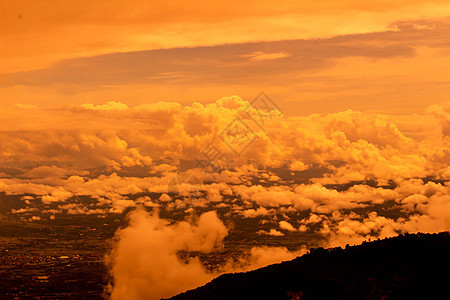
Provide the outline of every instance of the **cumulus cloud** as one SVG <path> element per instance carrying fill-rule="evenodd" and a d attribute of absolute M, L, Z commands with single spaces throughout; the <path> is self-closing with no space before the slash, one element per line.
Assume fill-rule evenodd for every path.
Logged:
<path fill-rule="evenodd" d="M 73 194 L 70 192 L 62 188 L 57 188 L 52 191 L 51 194 L 47 195 L 43 195 L 41 199 L 44 204 L 48 204 L 52 202 L 58 202 L 63 201 L 72 196 Z"/>
<path fill-rule="evenodd" d="M 131 225 L 117 233 L 118 242 L 108 259 L 111 267 L 111 273 L 114 279 L 111 295 L 111 299 L 157 299 L 170 296 L 205 283 L 215 276 L 207 272 L 197 259 L 191 260 L 187 263 L 181 262 L 177 256 L 177 251 L 184 250 L 192 250 L 206 252 L 212 251 L 215 247 L 220 246 L 227 233 L 227 229 L 214 212 L 203 213 L 194 225 L 185 221 L 171 225 L 165 220 L 161 219 L 156 215 L 150 215 L 140 208 L 129 215 Z"/>
<path fill-rule="evenodd" d="M 129 226 L 116 232 L 116 242 L 112 251 L 106 258 L 113 278 L 112 285 L 108 288 L 112 299 L 159 299 L 163 297 L 168 297 L 203 284 L 224 272 L 235 272 L 254 269 L 271 264 L 294 258 L 307 250 L 303 249 L 293 252 L 289 251 L 284 247 L 254 247 L 249 251 L 248 255 L 236 261 L 229 261 L 219 269 L 208 272 L 196 257 L 183 262 L 176 254 L 182 250 L 208 253 L 221 246 L 228 230 L 214 211 L 204 213 L 197 219 L 172 224 L 155 214 L 150 214 L 139 208 L 129 214 Z"/>
<path fill-rule="evenodd" d="M 28 171 L 21 175 L 22 177 L 37 178 L 55 177 L 60 178 L 70 174 L 71 175 L 73 175 L 73 171 L 69 170 L 65 168 L 58 167 L 54 165 L 50 166 L 44 166 L 46 165 L 42 166 L 39 166 L 29 171 Z"/>
<path fill-rule="evenodd" d="M 282 236 L 285 234 L 273 228 L 268 231 L 260 230 L 258 232 L 259 235 L 263 235 L 278 236 Z"/>
<path fill-rule="evenodd" d="M 441 126 L 443 136 L 450 136 L 450 103 L 448 103 L 444 106 L 438 105 L 432 105 L 427 108 L 427 112 L 434 115 L 440 124 Z"/>
<path fill-rule="evenodd" d="M 262 206 L 271 207 L 278 207 L 281 205 L 288 205 L 292 204 L 292 199 L 295 195 L 291 192 L 287 191 L 288 192 L 274 191 L 265 191 L 263 192 L 258 192 L 252 195 L 252 200 L 256 203 Z"/>
<path fill-rule="evenodd" d="M 59 112 L 58 127 L 49 122 L 45 130 L 15 132 L 13 123 L 10 131 L 0 132 L 1 143 L 0 158 L 6 162 L 29 161 L 52 161 L 55 166 L 66 168 L 69 164 L 83 170 L 94 167 L 104 166 L 117 169 L 136 166 L 150 166 L 154 162 L 169 159 L 179 168 L 181 161 L 207 160 L 204 149 L 217 150 L 231 158 L 229 169 L 238 173 L 232 174 L 218 172 L 217 176 L 236 180 L 236 175 L 244 180 L 255 175 L 263 176 L 253 166 L 278 167 L 287 167 L 294 172 L 307 172 L 316 164 L 327 165 L 328 171 L 318 178 L 319 182 L 340 184 L 377 178 L 391 179 L 421 177 L 445 173 L 448 166 L 444 163 L 450 159 L 446 144 L 438 140 L 417 141 L 404 135 L 397 126 L 387 116 L 348 110 L 342 112 L 324 115 L 315 114 L 302 117 L 273 118 L 257 119 L 264 122 L 264 131 L 245 112 L 258 116 L 258 112 L 247 102 L 236 96 L 222 98 L 213 103 L 205 105 L 197 103 L 184 107 L 176 103 L 158 103 L 129 107 L 119 102 L 109 102 L 103 105 L 85 104 L 83 109 L 61 108 Z M 230 147 L 219 135 L 239 115 L 257 137 L 240 156 L 235 156 Z M 433 106 L 429 110 L 441 123 L 445 136 L 448 113 L 445 107 Z M 46 111 L 37 109 L 30 113 L 44 120 L 56 117 L 45 115 Z M 28 123 L 30 112 L 18 116 L 19 124 Z M 103 113 L 95 117 L 89 114 L 98 112 Z M 82 124 L 89 124 L 89 129 L 84 129 Z M 280 178 L 272 174 L 274 181 Z M 343 162 L 338 165 L 330 162 Z"/>
<path fill-rule="evenodd" d="M 295 228 L 288 222 L 283 220 L 279 222 L 279 227 L 282 229 L 289 231 L 295 231 Z"/>
<path fill-rule="evenodd" d="M 401 232 L 449 230 L 450 156 L 447 130 L 449 111 L 445 106 L 431 106 L 427 112 L 441 124 L 443 134 L 416 140 L 404 134 L 389 116 L 347 110 L 331 114 L 266 119 L 264 129 L 254 124 L 250 126 L 257 137 L 241 155 L 236 155 L 219 135 L 238 116 L 245 122 L 254 122 L 246 112 L 252 112 L 248 102 L 236 96 L 230 96 L 206 105 L 196 103 L 184 107 L 176 103 L 163 103 L 126 107 L 119 102 L 59 109 L 63 122 L 44 129 L 0 131 L 0 193 L 22 197 L 25 208 L 12 211 L 15 216 L 23 215 L 25 220 L 40 221 L 30 215 L 38 204 L 45 206 L 44 217 L 58 218 L 58 214 L 121 214 L 139 205 L 194 219 L 176 223 L 138 209 L 130 215 L 129 226 L 119 231 L 109 263 L 115 281 L 111 291 L 116 300 L 127 296 L 137 298 L 166 297 L 206 282 L 221 272 L 246 269 L 241 265 L 256 265 L 260 262 L 293 255 L 284 249 L 255 248 L 239 267 L 231 263 L 224 269 L 208 273 L 197 259 L 179 262 L 177 251 L 212 251 L 223 242 L 228 230 L 218 216 L 232 226 L 233 220 L 242 219 L 249 224 L 256 224 L 249 233 L 263 240 L 313 233 L 320 237 L 325 244 L 334 246 L 360 242 L 370 238 L 391 236 Z M 227 154 L 232 158 L 226 167 L 208 159 L 211 154 Z M 22 114 L 42 116 L 49 112 L 35 108 Z M 89 197 L 93 202 L 87 206 L 76 200 L 79 196 Z M 90 129 L 70 127 L 75 123 L 85 124 L 94 125 Z M 218 213 L 208 212 L 196 219 L 192 215 L 215 208 Z M 264 259 L 255 259 L 260 253 Z"/>
<path fill-rule="evenodd" d="M 81 107 L 88 110 L 108 111 L 109 110 L 127 110 L 128 108 L 128 106 L 127 105 L 120 102 L 110 101 L 109 102 L 103 105 L 95 105 L 90 103 L 82 104 Z"/>
<path fill-rule="evenodd" d="M 314 217 L 315 221 L 322 222 L 322 227 L 321 232 L 328 237 L 327 245 L 334 246 L 342 246 L 348 243 L 355 244 L 374 237 L 381 238 L 394 236 L 398 234 L 407 232 L 412 233 L 420 232 L 431 233 L 443 231 L 450 231 L 449 213 L 450 213 L 449 199 L 450 191 L 448 184 L 445 186 L 431 182 L 425 184 L 420 180 L 408 180 L 394 190 L 399 196 L 395 200 L 405 212 L 409 212 L 401 217 L 395 218 L 391 218 L 384 216 L 380 216 L 377 212 L 373 211 L 369 213 L 365 217 L 352 212 L 346 215 L 336 212 L 330 217 L 322 215 L 320 218 Z M 310 223 L 312 216 L 304 223 Z"/>
<path fill-rule="evenodd" d="M 172 198 L 168 195 L 164 193 L 165 194 L 162 194 L 159 198 L 160 201 L 167 202 L 172 200 Z"/>
<path fill-rule="evenodd" d="M 268 214 L 269 212 L 266 208 L 262 207 L 260 207 L 255 210 L 256 209 L 249 209 L 242 212 L 242 215 L 246 218 L 253 218 L 261 216 L 264 216 Z"/>

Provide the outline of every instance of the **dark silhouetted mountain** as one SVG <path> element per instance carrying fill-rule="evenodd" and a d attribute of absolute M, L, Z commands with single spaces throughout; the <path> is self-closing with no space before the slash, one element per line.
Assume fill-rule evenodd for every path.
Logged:
<path fill-rule="evenodd" d="M 171 298 L 175 300 L 194 299 L 310 299 L 450 299 L 450 266 L 449 262 L 450 248 L 450 236 L 448 232 L 436 234 L 406 234 L 391 238 L 369 242 L 356 246 L 329 249 L 319 248 L 312 249 L 309 253 L 290 261 L 272 265 L 256 270 L 244 273 L 226 274 L 220 276 L 204 286 L 186 292 Z"/>

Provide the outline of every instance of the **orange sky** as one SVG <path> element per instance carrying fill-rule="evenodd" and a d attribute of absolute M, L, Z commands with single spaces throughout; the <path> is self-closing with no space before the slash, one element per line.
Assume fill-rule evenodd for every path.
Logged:
<path fill-rule="evenodd" d="M 1 35 L 4 45 L 1 51 L 1 68 L 6 71 L 29 70 L 43 67 L 62 59 L 118 52 L 162 48 L 210 45 L 254 41 L 325 37 L 341 34 L 361 33 L 386 30 L 393 21 L 443 17 L 448 16 L 450 12 L 450 4 L 444 0 L 420 1 L 333 1 L 329 0 L 311 1 L 189 1 L 97 1 L 81 2 L 72 0 L 66 1 L 18 1 L 1 1 Z"/>
<path fill-rule="evenodd" d="M 1 1 L 0 32 L 1 43 L 0 54 L 0 83 L 1 105 L 27 104 L 50 107 L 88 103 L 103 104 L 109 101 L 119 101 L 131 106 L 159 101 L 174 101 L 188 104 L 193 102 L 210 103 L 224 96 L 237 95 L 249 100 L 262 89 L 279 101 L 290 113 L 303 115 L 316 112 L 334 112 L 347 109 L 378 111 L 393 114 L 421 113 L 429 104 L 441 104 L 447 101 L 449 70 L 449 28 L 450 4 L 446 1 L 247 1 L 194 1 L 188 3 L 184 1 L 89 1 L 82 4 L 78 1 L 29 1 Z"/>

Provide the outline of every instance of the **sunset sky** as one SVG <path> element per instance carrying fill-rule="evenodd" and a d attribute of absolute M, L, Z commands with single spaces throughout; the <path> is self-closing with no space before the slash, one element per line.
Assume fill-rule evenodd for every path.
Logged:
<path fill-rule="evenodd" d="M 261 89 L 266 91 L 293 114 L 300 115 L 351 109 L 399 114 L 421 113 L 427 105 L 445 102 L 447 97 L 449 68 L 449 27 L 450 3 L 443 1 L 249 1 L 242 2 L 224 1 L 114 1 L 89 1 L 80 5 L 78 1 L 29 1 L 2 1 L 0 10 L 1 34 L 0 63 L 2 105 L 29 104 L 47 108 L 88 103 L 101 104 L 111 101 L 119 101 L 130 106 L 166 100 L 189 104 L 193 102 L 208 103 L 224 96 L 237 95 L 245 99 L 254 97 Z"/>
<path fill-rule="evenodd" d="M 0 201 L 18 196 L 23 206 L 9 210 L 10 214 L 28 222 L 48 222 L 69 215 L 117 215 L 129 221 L 128 227 L 118 230 L 113 250 L 106 258 L 115 285 L 110 290 L 113 299 L 160 299 L 203 284 L 224 272 L 246 270 L 289 259 L 306 252 L 303 246 L 292 252 L 282 239 L 316 233 L 322 237 L 317 243 L 326 246 L 338 246 L 406 232 L 450 230 L 450 2 L 442 0 L 318 1 L 158 1 L 66 1 L 0 0 Z M 224 244 L 239 225 L 253 222 L 261 227 L 245 234 L 278 239 L 283 247 L 270 247 L 262 242 L 250 250 L 246 267 L 229 265 L 210 274 L 196 259 L 187 264 L 177 261 L 177 250 L 209 252 Z M 210 161 L 204 152 L 213 148 L 231 159 L 225 167 Z M 241 120 L 247 133 L 239 149 L 230 133 Z M 265 119 L 258 119 L 261 107 L 268 103 Z M 93 203 L 84 207 L 77 197 L 88 197 Z M 198 166 L 198 161 L 208 161 L 214 168 Z M 263 90 L 268 97 L 264 103 L 257 97 Z M 174 179 L 178 183 L 173 196 Z"/>

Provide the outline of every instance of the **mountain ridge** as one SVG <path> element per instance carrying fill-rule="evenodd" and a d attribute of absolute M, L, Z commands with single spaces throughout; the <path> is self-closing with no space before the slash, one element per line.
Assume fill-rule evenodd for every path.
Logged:
<path fill-rule="evenodd" d="M 402 234 L 398 236 L 369 242 L 364 242 L 360 245 L 325 249 L 321 248 L 313 248 L 306 254 L 289 261 L 271 265 L 256 270 L 240 273 L 230 273 L 221 275 L 205 285 L 185 292 L 170 298 L 174 300 L 197 299 L 331 299 L 420 299 L 425 298 L 444 299 L 449 292 L 445 287 L 450 281 L 450 263 L 449 259 L 450 247 L 450 235 L 448 231 L 434 234 Z"/>

